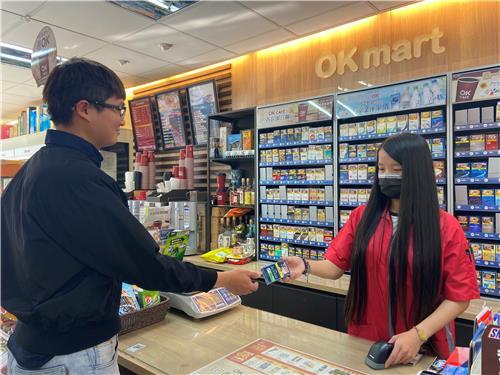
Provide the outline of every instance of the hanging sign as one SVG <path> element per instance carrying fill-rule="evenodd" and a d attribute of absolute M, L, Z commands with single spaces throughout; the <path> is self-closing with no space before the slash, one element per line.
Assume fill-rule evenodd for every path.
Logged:
<path fill-rule="evenodd" d="M 57 64 L 57 50 L 55 36 L 52 30 L 49 26 L 44 26 L 36 38 L 31 56 L 31 63 L 32 73 L 38 87 L 39 87 L 45 84 L 50 73 L 54 69 Z"/>

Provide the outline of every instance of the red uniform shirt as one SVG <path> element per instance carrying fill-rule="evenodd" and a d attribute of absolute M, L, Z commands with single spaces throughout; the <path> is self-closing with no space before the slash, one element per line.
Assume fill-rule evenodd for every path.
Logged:
<path fill-rule="evenodd" d="M 389 340 L 389 298 L 388 294 L 389 256 L 389 246 L 392 235 L 392 223 L 390 214 L 386 211 L 369 243 L 366 253 L 367 285 L 367 312 L 360 324 L 349 324 L 347 333 L 374 341 Z M 466 301 L 480 297 L 476 279 L 474 259 L 469 250 L 469 246 L 462 229 L 456 219 L 447 212 L 440 210 L 440 226 L 442 255 L 441 288 L 439 295 L 439 303 L 444 300 L 459 301 Z M 356 230 L 366 206 L 360 206 L 352 212 L 347 223 L 329 245 L 326 255 L 327 259 L 345 271 L 349 270 L 351 265 L 351 258 Z M 454 347 L 455 326 L 453 322 L 434 334 L 431 340 L 432 346 L 442 358 L 447 358 Z M 413 251 L 411 243 L 408 258 L 409 263 L 408 270 L 406 307 L 410 328 L 420 322 L 413 322 L 411 318 L 411 307 L 413 303 L 411 271 L 412 267 Z M 407 330 L 401 315 L 401 310 L 397 309 L 396 321 L 393 322 L 394 334 L 399 334 Z"/>

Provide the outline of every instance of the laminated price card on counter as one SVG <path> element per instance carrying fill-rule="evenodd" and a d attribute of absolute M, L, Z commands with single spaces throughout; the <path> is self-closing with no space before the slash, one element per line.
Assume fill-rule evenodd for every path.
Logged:
<path fill-rule="evenodd" d="M 324 374 L 351 375 L 366 374 L 325 360 L 264 339 L 259 339 L 211 363 L 192 373 L 193 374 L 296 374 Z"/>

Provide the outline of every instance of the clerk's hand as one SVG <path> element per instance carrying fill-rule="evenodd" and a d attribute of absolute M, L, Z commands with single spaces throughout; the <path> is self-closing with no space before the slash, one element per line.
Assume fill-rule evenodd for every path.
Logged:
<path fill-rule="evenodd" d="M 234 269 L 234 270 L 223 272 L 217 272 L 217 280 L 214 287 L 224 287 L 232 293 L 238 295 L 245 295 L 254 292 L 258 289 L 258 283 L 256 280 L 261 276 L 259 272 L 254 272 L 246 270 L 240 269 Z"/>
<path fill-rule="evenodd" d="M 394 336 L 389 340 L 389 343 L 394 344 L 394 348 L 391 354 L 387 360 L 385 364 L 385 368 L 389 367 L 396 364 L 406 364 L 410 362 L 415 358 L 421 347 L 422 343 L 418 335 L 416 330 L 413 328 L 405 332 Z"/>
<path fill-rule="evenodd" d="M 283 257 L 283 259 L 286 263 L 292 275 L 284 280 L 285 282 L 289 281 L 294 280 L 302 276 L 305 269 L 304 261 L 299 257 L 294 256 L 292 257 Z"/>

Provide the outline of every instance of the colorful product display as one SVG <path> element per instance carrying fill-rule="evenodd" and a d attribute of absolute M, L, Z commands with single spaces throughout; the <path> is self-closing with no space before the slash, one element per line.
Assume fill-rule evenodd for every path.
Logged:
<path fill-rule="evenodd" d="M 302 226 L 300 227 L 288 225 L 268 224 L 261 223 L 259 227 L 260 231 L 259 234 L 262 237 L 266 237 L 274 239 L 278 241 L 304 241 L 315 242 L 321 244 L 329 244 L 333 237 L 333 231 L 328 229 L 313 227 L 306 227 Z"/>
<path fill-rule="evenodd" d="M 325 161 L 332 162 L 332 147 L 329 143 L 328 145 L 311 145 L 299 148 L 292 148 L 268 149 L 260 150 L 259 154 L 260 158 L 260 165 L 264 164 L 281 163 L 297 163 L 312 161 Z"/>
<path fill-rule="evenodd" d="M 263 132 L 259 134 L 259 146 L 283 144 L 297 142 L 331 141 L 333 139 L 331 126 L 324 126 L 316 127 L 305 126 L 301 127 L 292 128 L 276 130 L 272 132 Z"/>

